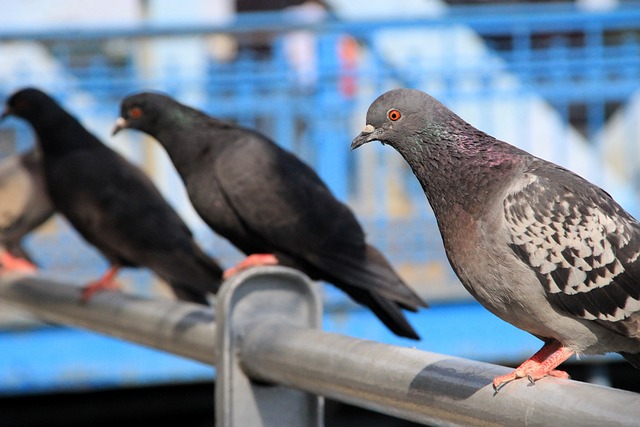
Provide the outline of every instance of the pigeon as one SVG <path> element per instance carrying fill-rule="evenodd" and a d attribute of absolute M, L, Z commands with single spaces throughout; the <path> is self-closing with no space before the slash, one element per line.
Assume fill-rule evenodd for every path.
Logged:
<path fill-rule="evenodd" d="M 64 215 L 85 240 L 97 248 L 109 261 L 110 267 L 104 275 L 84 288 L 83 301 L 87 301 L 98 290 L 115 287 L 114 278 L 121 267 L 147 267 L 170 285 L 177 298 L 202 304 L 208 304 L 207 294 L 216 292 L 222 280 L 222 268 L 196 244 L 188 227 L 166 201 L 147 176 L 139 169 L 103 143 L 88 131 L 70 114 L 48 95 L 38 89 L 26 88 L 11 95 L 6 104 L 6 114 L 12 114 L 29 122 L 36 132 L 41 150 L 47 189 L 55 209 Z"/>
<path fill-rule="evenodd" d="M 275 263 L 298 269 L 314 280 L 321 280 L 334 284 L 357 302 L 366 306 L 394 333 L 400 336 L 415 339 L 420 339 L 401 309 L 415 311 L 426 305 L 417 294 L 406 285 L 380 251 L 366 242 L 365 233 L 350 208 L 338 200 L 311 167 L 258 132 L 207 115 L 160 93 L 144 92 L 126 97 L 121 104 L 121 116 L 116 122 L 114 134 L 125 128 L 137 129 L 157 139 L 167 152 L 183 181 L 195 210 L 214 231 L 249 256 L 230 272 L 256 264 Z"/>
<path fill-rule="evenodd" d="M 640 370 L 640 225 L 608 193 L 565 168 L 534 156 L 475 128 L 426 93 L 412 89 L 396 89 L 385 93 L 375 100 L 368 109 L 365 128 L 352 142 L 351 148 L 355 149 L 370 141 L 377 141 L 395 148 L 409 165 L 422 187 L 435 215 L 449 262 L 463 285 L 485 308 L 507 322 L 534 335 L 545 342 L 541 350 L 509 374 L 494 379 L 493 384 L 496 391 L 512 380 L 527 377 L 531 383 L 546 376 L 569 377 L 566 373 L 554 369 L 574 354 L 598 354 L 618 352 Z"/>
<path fill-rule="evenodd" d="M 54 215 L 54 209 L 46 191 L 42 165 L 41 155 L 37 147 L 20 154 L 10 156 L 0 161 L 0 263 L 2 267 L 1 272 L 14 271 L 33 271 L 37 269 L 31 258 L 22 246 L 21 241 L 24 236 L 38 227 Z"/>

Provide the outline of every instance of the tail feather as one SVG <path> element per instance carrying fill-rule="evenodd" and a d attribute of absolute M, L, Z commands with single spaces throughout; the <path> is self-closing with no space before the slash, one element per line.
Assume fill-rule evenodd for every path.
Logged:
<path fill-rule="evenodd" d="M 372 292 L 383 298 L 393 301 L 404 308 L 415 311 L 420 307 L 428 306 L 399 276 L 390 264 L 378 250 L 371 245 L 367 245 L 363 259 L 356 259 L 340 257 L 325 253 L 320 259 L 309 260 L 313 266 L 310 276 L 319 279 L 325 280 L 334 284 L 346 291 L 347 288 L 358 288 L 366 292 Z"/>
<path fill-rule="evenodd" d="M 403 295 L 403 298 L 395 301 L 404 308 L 415 312 L 420 307 L 428 307 L 428 304 L 412 290 L 396 272 L 390 263 L 378 249 L 370 245 L 367 245 L 366 259 L 366 270 L 370 271 L 374 276 L 378 278 L 374 283 L 376 283 L 380 280 L 393 284 L 396 290 Z"/>
<path fill-rule="evenodd" d="M 217 262 L 206 254 L 194 243 L 190 253 L 184 252 L 173 254 L 170 262 L 155 270 L 171 287 L 177 298 L 183 300 L 208 305 L 207 294 L 216 294 L 222 282 L 223 270 Z"/>
<path fill-rule="evenodd" d="M 369 308 L 379 319 L 385 326 L 395 334 L 399 336 L 406 337 L 411 339 L 420 340 L 420 337 L 408 321 L 402 311 L 398 304 L 372 292 L 367 292 L 359 288 L 344 288 L 345 292 L 355 301 Z"/>
<path fill-rule="evenodd" d="M 217 293 L 223 281 L 223 269 L 215 259 L 209 256 L 197 246 L 195 249 L 196 260 L 203 270 L 204 274 L 209 278 L 210 282 L 208 286 L 208 292 Z"/>
<path fill-rule="evenodd" d="M 209 301 L 204 293 L 194 290 L 189 287 L 182 285 L 172 283 L 171 287 L 174 294 L 179 300 L 205 305 L 210 305 Z"/>
<path fill-rule="evenodd" d="M 405 317 L 402 308 L 414 312 L 421 307 L 427 307 L 426 303 L 402 280 L 382 253 L 371 245 L 367 245 L 366 252 L 366 258 L 360 263 L 342 263 L 334 272 L 336 279 L 332 281 L 341 288 L 357 302 L 367 307 L 396 335 L 418 340 L 420 337 Z"/>
<path fill-rule="evenodd" d="M 636 354 L 631 353 L 621 352 L 619 354 L 623 356 L 634 368 L 639 369 L 640 369 L 640 353 L 634 353 Z"/>

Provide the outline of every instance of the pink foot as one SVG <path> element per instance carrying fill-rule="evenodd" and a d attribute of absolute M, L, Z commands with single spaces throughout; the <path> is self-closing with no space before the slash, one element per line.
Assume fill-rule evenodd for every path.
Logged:
<path fill-rule="evenodd" d="M 270 265 L 278 265 L 278 260 L 275 255 L 271 254 L 251 254 L 242 261 L 235 266 L 228 269 L 224 271 L 223 278 L 227 279 L 241 271 L 253 266 Z"/>
<path fill-rule="evenodd" d="M 554 369 L 574 354 L 574 352 L 564 347 L 558 341 L 552 341 L 547 343 L 535 354 L 529 359 L 524 362 L 514 371 L 508 374 L 496 377 L 493 381 L 494 390 L 497 392 L 508 383 L 517 379 L 526 378 L 533 384 L 538 380 L 547 376 L 567 379 L 570 376 L 565 372 Z"/>
<path fill-rule="evenodd" d="M 109 289 L 113 290 L 118 289 L 118 286 L 114 279 L 115 276 L 119 270 L 119 266 L 112 266 L 102 277 L 94 281 L 90 282 L 82 289 L 81 302 L 86 303 L 90 300 L 93 295 L 100 291 Z"/>
<path fill-rule="evenodd" d="M 37 271 L 37 267 L 26 259 L 16 257 L 4 249 L 0 254 L 0 263 L 2 266 L 1 272 L 6 272 L 13 271 L 26 272 L 33 272 Z"/>

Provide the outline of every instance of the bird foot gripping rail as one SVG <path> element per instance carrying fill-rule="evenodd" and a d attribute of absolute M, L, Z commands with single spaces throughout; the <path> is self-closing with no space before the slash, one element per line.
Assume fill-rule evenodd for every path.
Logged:
<path fill-rule="evenodd" d="M 216 426 L 323 426 L 323 396 L 421 423 L 440 425 L 636 425 L 640 417 L 640 394 L 572 381 L 548 378 L 531 385 L 526 381 L 515 381 L 495 395 L 491 383 L 492 378 L 508 371 L 503 367 L 401 347 L 357 339 L 321 331 L 321 300 L 316 285 L 296 271 L 281 267 L 262 267 L 242 272 L 226 282 L 219 293 L 215 313 L 209 308 L 181 302 L 148 300 L 114 292 L 99 293 L 88 304 L 79 304 L 80 287 L 60 284 L 35 276 L 0 276 L 0 298 L 23 307 L 44 320 L 86 328 L 211 364 L 217 367 L 216 408 Z"/>

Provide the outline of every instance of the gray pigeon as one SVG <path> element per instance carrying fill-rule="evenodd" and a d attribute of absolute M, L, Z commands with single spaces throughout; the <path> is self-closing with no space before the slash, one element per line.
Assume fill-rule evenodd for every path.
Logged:
<path fill-rule="evenodd" d="M 3 271 L 19 270 L 26 271 L 34 271 L 36 267 L 22 246 L 21 241 L 24 236 L 53 216 L 54 208 L 46 192 L 40 151 L 35 148 L 21 154 L 8 157 L 0 161 L 0 261 Z"/>
<path fill-rule="evenodd" d="M 392 332 L 398 335 L 415 339 L 420 338 L 403 314 L 402 309 L 414 311 L 425 304 L 402 280 L 381 252 L 367 242 L 363 231 L 355 216 L 347 206 L 336 199 L 315 171 L 292 154 L 257 132 L 209 116 L 161 94 L 153 93 L 140 93 L 125 98 L 121 105 L 121 116 L 114 131 L 129 128 L 141 130 L 156 138 L 166 150 L 183 180 L 194 208 L 211 228 L 248 255 L 249 262 L 240 263 L 242 267 L 259 262 L 275 262 L 301 270 L 314 279 L 333 283 L 356 301 L 370 308 Z"/>
<path fill-rule="evenodd" d="M 162 196 L 147 176 L 141 170 L 101 142 L 47 94 L 37 89 L 28 88 L 17 91 L 7 99 L 5 114 L 13 114 L 29 122 L 35 130 L 41 150 L 47 190 L 57 211 L 64 215 L 85 240 L 100 250 L 110 263 L 108 272 L 84 289 L 83 297 L 85 301 L 99 289 L 115 286 L 113 280 L 120 267 L 147 267 L 168 283 L 178 298 L 203 304 L 208 304 L 207 294 L 217 292 L 222 279 L 222 268 L 196 244 L 188 227 Z"/>
<path fill-rule="evenodd" d="M 511 373 L 497 378 L 492 382 L 496 390 L 514 379 L 526 377 L 532 382 L 545 376 L 569 377 L 563 372 L 554 369 L 573 354 L 600 354 L 617 351 L 636 368 L 640 368 L 640 224 L 604 191 L 568 170 L 496 139 L 470 125 L 432 97 L 418 90 L 396 89 L 382 95 L 369 107 L 364 130 L 351 144 L 352 150 L 370 141 L 379 141 L 396 149 L 409 164 L 420 183 L 435 214 L 449 261 L 464 286 L 487 309 L 502 319 L 544 340 L 543 348 Z"/>

